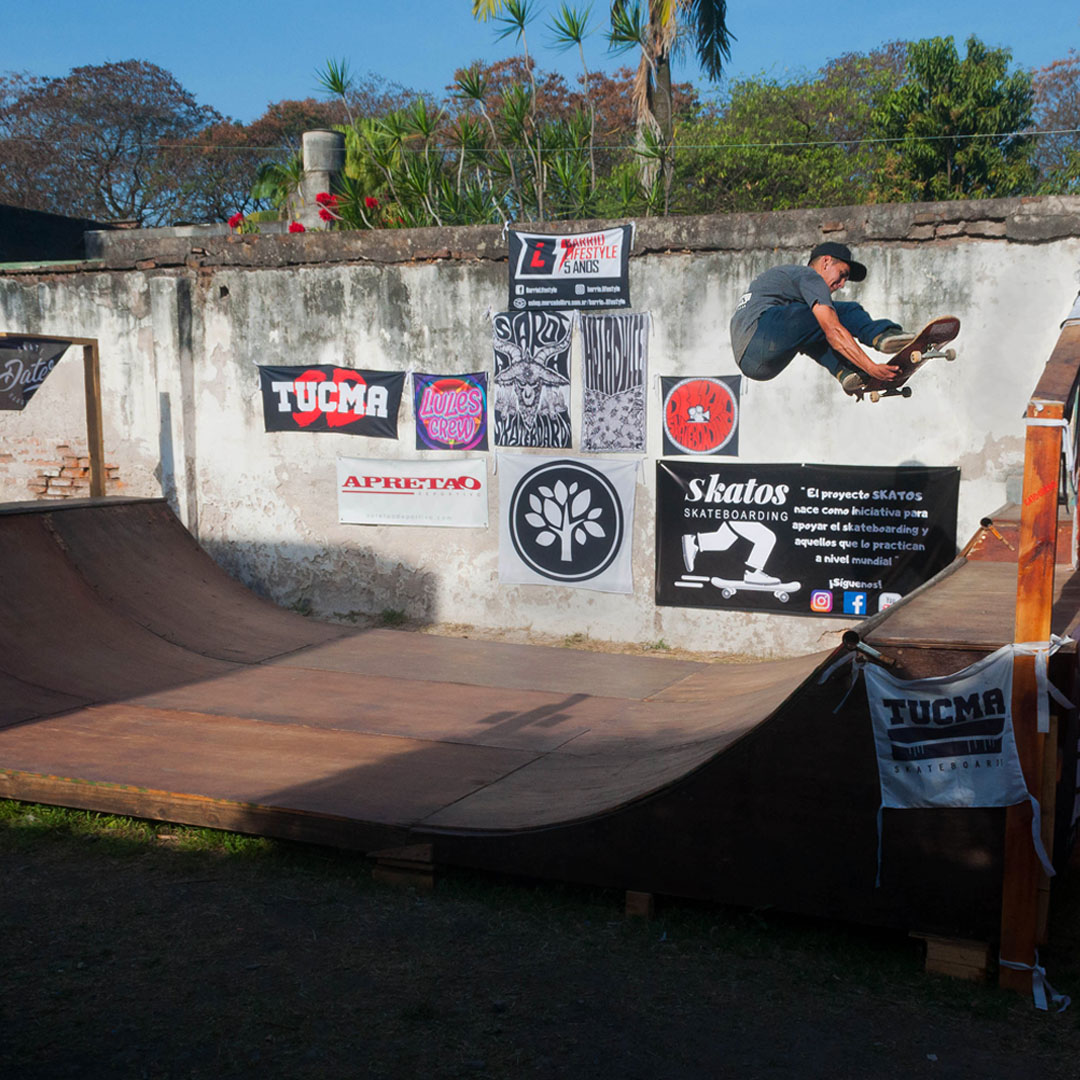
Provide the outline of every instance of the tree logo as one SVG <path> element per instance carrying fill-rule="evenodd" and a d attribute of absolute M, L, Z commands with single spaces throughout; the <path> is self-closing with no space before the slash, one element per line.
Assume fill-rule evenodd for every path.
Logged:
<path fill-rule="evenodd" d="M 614 486 L 601 472 L 581 462 L 561 461 L 536 468 L 525 475 L 514 490 L 509 509 L 509 534 L 518 556 L 536 573 L 556 581 L 581 581 L 596 577 L 609 567 L 621 547 L 625 527 L 622 506 Z"/>

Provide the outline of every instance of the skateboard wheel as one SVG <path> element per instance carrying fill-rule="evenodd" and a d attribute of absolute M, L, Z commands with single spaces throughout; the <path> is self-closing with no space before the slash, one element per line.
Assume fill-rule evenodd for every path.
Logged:
<path fill-rule="evenodd" d="M 787 603 L 789 599 L 789 594 L 784 591 L 778 591 L 775 595 L 778 600 L 784 603 Z"/>
<path fill-rule="evenodd" d="M 721 590 L 721 594 L 724 599 L 728 599 L 732 598 L 735 594 L 736 590 L 729 588 L 725 588 Z"/>
<path fill-rule="evenodd" d="M 909 355 L 909 359 L 913 367 L 916 366 L 922 362 L 923 358 L 923 353 L 917 350 L 913 350 Z"/>
<path fill-rule="evenodd" d="M 876 403 L 880 400 L 880 393 L 877 391 L 870 391 L 869 396 L 871 402 Z"/>
<path fill-rule="evenodd" d="M 912 388 L 908 386 L 904 386 L 899 391 L 900 395 L 906 399 L 911 397 L 912 393 Z"/>
<path fill-rule="evenodd" d="M 954 348 L 948 348 L 944 353 L 945 359 L 950 362 L 956 360 L 956 352 Z"/>

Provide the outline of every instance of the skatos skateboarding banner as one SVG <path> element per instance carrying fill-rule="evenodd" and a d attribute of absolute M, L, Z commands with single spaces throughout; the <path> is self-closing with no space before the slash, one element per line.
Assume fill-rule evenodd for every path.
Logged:
<path fill-rule="evenodd" d="M 588 452 L 646 452 L 646 376 L 650 314 L 622 314 L 609 315 L 581 315 L 584 396 L 581 450 Z"/>
<path fill-rule="evenodd" d="M 718 376 L 714 377 L 663 377 L 661 381 L 663 400 L 663 455 L 715 455 L 738 456 L 739 408 L 741 376 Z"/>
<path fill-rule="evenodd" d="M 859 619 L 883 610 L 945 567 L 955 556 L 959 470 L 955 468 L 792 465 L 751 465 L 685 460 L 657 462 L 656 597 L 657 605 L 841 616 Z"/>
<path fill-rule="evenodd" d="M 628 264 L 634 226 L 630 224 L 606 230 L 562 236 L 509 231 L 510 296 L 509 307 L 515 310 L 534 309 L 583 309 L 626 308 L 630 306 Z"/>
<path fill-rule="evenodd" d="M 416 448 L 440 450 L 488 450 L 487 424 L 488 410 L 487 375 L 483 373 L 450 376 L 423 374 L 413 375 L 413 388 L 416 430 Z"/>
<path fill-rule="evenodd" d="M 486 459 L 403 461 L 372 459 L 339 458 L 337 462 L 339 521 L 347 524 L 439 526 L 484 529 L 488 524 L 488 487 Z"/>
<path fill-rule="evenodd" d="M 493 392 L 495 444 L 500 447 L 570 448 L 572 444 L 570 409 L 570 358 L 574 317 L 572 313 L 550 312 L 499 313 L 492 318 L 494 363 Z"/>
<path fill-rule="evenodd" d="M 305 367 L 259 366 L 265 428 L 267 432 L 290 431 L 334 432 L 396 440 L 398 415 L 404 386 L 404 373 L 348 369 L 325 365 Z"/>
<path fill-rule="evenodd" d="M 499 581 L 504 584 L 562 585 L 618 593 L 632 593 L 631 546 L 637 463 L 499 454 L 497 469 L 499 476 Z"/>
<path fill-rule="evenodd" d="M 28 338 L 7 337 L 0 339 L 0 411 L 21 411 L 37 391 L 68 348 L 70 343 L 63 341 L 41 341 Z"/>

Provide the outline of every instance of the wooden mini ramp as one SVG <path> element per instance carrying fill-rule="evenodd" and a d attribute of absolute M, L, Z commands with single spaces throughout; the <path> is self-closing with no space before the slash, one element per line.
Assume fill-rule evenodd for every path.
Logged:
<path fill-rule="evenodd" d="M 844 687 L 816 682 L 829 653 L 765 663 L 707 664 L 328 626 L 276 608 L 230 580 L 188 535 L 162 500 L 92 500 L 0 507 L 0 795 L 301 839 L 372 852 L 421 844 L 428 861 L 970 935 L 993 933 L 1000 908 L 1001 818 L 997 811 L 910 811 L 890 830 L 883 888 L 874 890 L 878 783 L 862 698 L 834 711 Z M 902 656 L 911 675 L 958 668 L 1011 637 L 1011 603 L 1002 589 L 980 606 L 978 634 L 968 625 L 970 605 L 940 604 L 914 624 L 934 627 L 933 642 L 908 629 L 890 638 L 888 628 L 974 572 L 968 562 L 873 627 L 872 641 Z"/>

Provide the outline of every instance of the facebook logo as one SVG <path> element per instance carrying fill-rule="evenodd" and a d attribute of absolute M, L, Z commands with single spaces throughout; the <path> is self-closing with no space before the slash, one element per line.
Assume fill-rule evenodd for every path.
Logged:
<path fill-rule="evenodd" d="M 867 593 L 860 591 L 844 591 L 843 610 L 845 614 L 864 615 L 867 611 Z"/>

